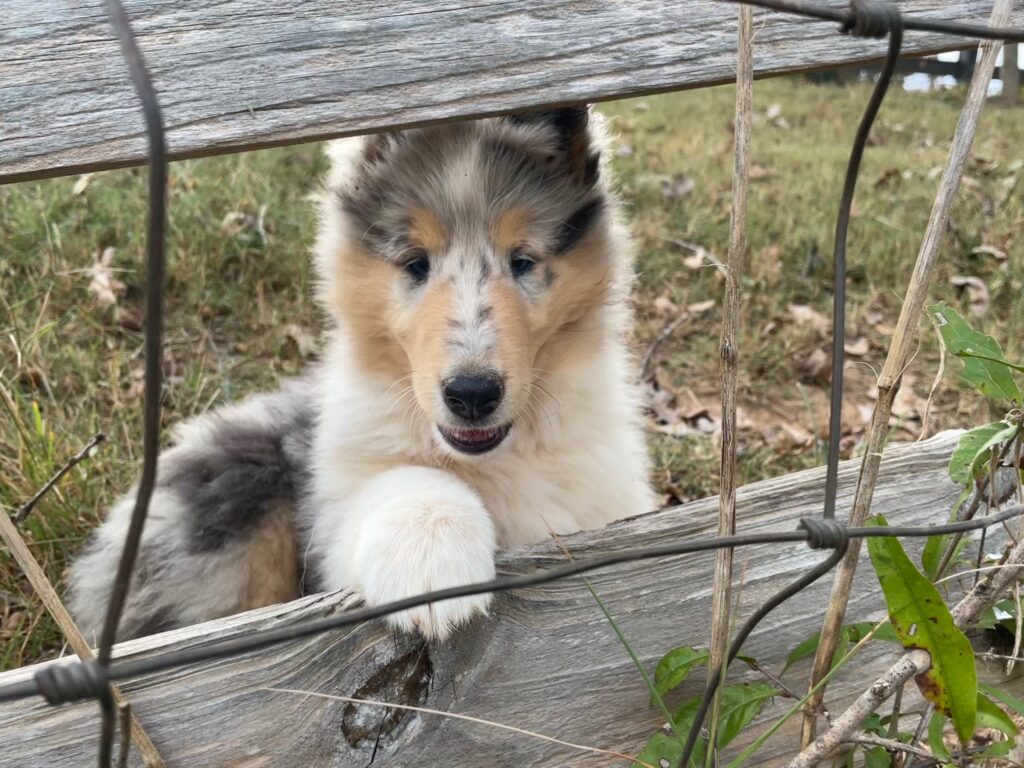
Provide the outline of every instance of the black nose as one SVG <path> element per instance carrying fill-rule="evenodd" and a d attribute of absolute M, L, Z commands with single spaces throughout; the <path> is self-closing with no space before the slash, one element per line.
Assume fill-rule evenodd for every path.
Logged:
<path fill-rule="evenodd" d="M 452 413 L 469 421 L 478 421 L 490 416 L 498 407 L 503 396 L 503 385 L 500 379 L 494 376 L 460 375 L 446 381 L 443 387 L 444 401 Z"/>

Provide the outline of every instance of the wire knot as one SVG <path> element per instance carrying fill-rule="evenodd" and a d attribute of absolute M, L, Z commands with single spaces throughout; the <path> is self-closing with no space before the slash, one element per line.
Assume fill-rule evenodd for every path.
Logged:
<path fill-rule="evenodd" d="M 94 660 L 61 665 L 51 665 L 36 673 L 34 677 L 39 693 L 52 705 L 71 703 L 87 699 L 100 699 L 109 694 L 109 682 L 105 668 Z"/>
<path fill-rule="evenodd" d="M 892 31 L 902 26 L 902 20 L 897 4 L 883 0 L 850 0 L 850 12 L 846 18 L 841 24 L 841 32 L 855 36 L 862 37 L 882 38 L 886 36 Z"/>
<path fill-rule="evenodd" d="M 847 545 L 849 538 L 847 527 L 835 519 L 825 519 L 814 517 L 806 517 L 801 519 L 798 527 L 808 532 L 808 544 L 813 549 L 836 549 L 843 548 Z"/>

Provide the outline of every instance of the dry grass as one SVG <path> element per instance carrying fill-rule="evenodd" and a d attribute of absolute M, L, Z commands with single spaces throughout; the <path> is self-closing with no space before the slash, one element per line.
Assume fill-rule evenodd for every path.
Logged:
<path fill-rule="evenodd" d="M 30 546 L 54 581 L 109 503 L 130 485 L 138 466 L 141 352 L 139 326 L 145 174 L 128 170 L 93 175 L 80 191 L 74 178 L 0 187 L 0 504 L 10 513 L 97 430 L 111 438 L 98 456 L 74 469 L 25 524 Z M 307 146 L 173 164 L 171 178 L 165 421 L 166 425 L 298 372 L 321 320 L 312 302 L 307 253 L 313 234 L 313 214 L 305 198 L 324 166 L 317 147 Z M 823 86 L 787 79 L 755 84 L 754 162 L 740 375 L 741 465 L 744 482 L 820 463 L 827 392 L 814 361 L 829 345 L 807 310 L 798 321 L 791 304 L 829 314 L 830 252 L 838 189 L 850 140 L 868 88 Z M 651 431 L 657 482 L 668 498 L 688 499 L 717 492 L 718 313 L 724 286 L 713 267 L 690 268 L 692 253 L 675 242 L 694 243 L 724 257 L 728 236 L 733 90 L 726 87 L 607 105 L 623 142 L 615 157 L 633 217 L 640 257 L 636 350 L 642 357 L 654 337 L 690 305 L 691 311 L 651 359 L 661 431 Z M 849 336 L 855 344 L 849 375 L 846 451 L 856 452 L 873 378 L 870 366 L 880 364 L 916 250 L 960 103 L 959 94 L 928 96 L 896 92 L 885 107 L 862 173 L 851 234 Z M 1024 124 L 1021 113 L 991 107 L 983 120 L 933 295 L 968 310 L 969 297 L 949 282 L 955 276 L 976 278 L 974 291 L 987 291 L 986 316 L 978 323 L 1000 340 L 1011 357 L 1024 360 Z M 0 670 L 59 653 L 61 639 L 4 553 L 0 554 Z M 939 357 L 931 330 L 924 328 L 919 354 L 908 372 L 898 435 L 913 440 Z M 933 405 L 931 427 L 967 425 L 986 417 L 977 400 L 959 388 L 949 374 Z M 106 277 L 125 284 L 112 307 L 99 307 L 90 286 L 95 259 L 108 247 L 116 248 Z"/>

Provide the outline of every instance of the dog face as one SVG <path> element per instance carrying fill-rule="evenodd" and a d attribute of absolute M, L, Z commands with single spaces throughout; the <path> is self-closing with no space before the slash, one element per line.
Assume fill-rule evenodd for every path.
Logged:
<path fill-rule="evenodd" d="M 599 177 L 599 154 L 586 108 L 570 108 L 371 137 L 336 144 L 333 187 L 327 215 L 339 219 L 341 236 L 320 251 L 327 306 L 352 340 L 364 365 L 407 384 L 441 445 L 454 456 L 484 454 L 502 443 L 515 425 L 536 424 L 537 398 L 552 371 L 580 340 L 573 337 L 593 310 L 607 301 L 613 264 L 610 245 L 611 201 Z"/>

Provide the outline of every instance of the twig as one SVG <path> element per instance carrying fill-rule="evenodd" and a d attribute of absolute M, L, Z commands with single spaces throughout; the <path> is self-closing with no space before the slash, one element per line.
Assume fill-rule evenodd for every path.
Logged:
<path fill-rule="evenodd" d="M 127 768 L 131 741 L 131 707 L 129 702 L 126 701 L 118 704 L 119 725 L 121 737 L 117 768 Z"/>
<path fill-rule="evenodd" d="M 809 745 L 786 768 L 810 768 L 826 757 L 858 730 L 863 720 L 903 683 L 912 676 L 927 669 L 931 659 L 926 651 L 913 650 L 906 653 L 848 709 L 836 720 L 828 731 Z M 997 600 L 999 595 L 1011 587 L 1024 571 L 1024 542 L 1019 542 L 1003 554 L 1003 568 L 989 572 L 951 611 L 954 624 L 961 629 L 975 625 L 985 611 Z"/>
<path fill-rule="evenodd" d="M 0 513 L 0 536 L 43 604 L 60 628 L 72 649 L 82 661 L 89 661 L 95 658 L 91 648 L 58 596 L 52 584 L 28 548 L 19 532 L 8 515 Z M 145 763 L 149 768 L 165 768 L 165 763 L 151 740 L 134 714 L 130 714 L 131 723 L 130 732 Z M 119 707 L 127 702 L 116 685 L 110 684 L 114 699 Z"/>
<path fill-rule="evenodd" d="M 657 768 L 649 763 L 643 762 L 632 756 L 610 750 L 577 744 L 521 728 L 462 714 L 421 707 L 321 693 L 317 692 L 266 686 L 258 690 L 315 697 L 353 704 L 396 709 L 450 718 L 500 729 L 528 736 L 576 750 L 609 756 L 636 763 L 647 768 Z"/>
<path fill-rule="evenodd" d="M 842 714 L 833 723 L 833 727 L 806 748 L 793 760 L 788 764 L 787 768 L 812 768 L 850 738 L 852 733 L 859 729 L 864 719 L 869 715 L 897 689 L 913 676 L 927 670 L 930 664 L 930 654 L 921 650 L 914 650 L 904 655 Z"/>
<path fill-rule="evenodd" d="M 686 310 L 682 309 L 677 317 L 666 324 L 651 343 L 646 352 L 641 366 L 640 381 L 642 382 L 646 380 L 650 372 L 650 366 L 655 353 L 660 347 L 676 330 L 684 321 L 690 317 L 690 313 Z"/>
<path fill-rule="evenodd" d="M 878 384 L 878 395 L 866 439 L 866 447 L 850 516 L 850 526 L 862 525 L 869 514 L 893 404 L 927 296 L 928 288 L 946 231 L 952 206 L 961 182 L 982 109 L 985 104 L 999 44 L 986 42 L 980 44 L 978 62 L 956 130 L 951 148 L 893 338 Z M 852 542 L 847 554 L 837 568 L 811 676 L 811 688 L 825 676 L 838 643 L 861 547 L 859 542 Z M 814 739 L 815 725 L 814 712 L 825 691 L 821 687 L 810 700 L 804 716 L 802 744 L 807 745 Z M 990 22 L 997 25 L 1008 22 L 1012 0 L 995 0 Z"/>
<path fill-rule="evenodd" d="M 925 758 L 931 758 L 935 755 L 929 751 L 894 739 L 878 737 L 872 734 L 862 733 L 848 739 L 844 743 L 869 745 L 881 747 L 891 752 L 902 752 Z"/>
<path fill-rule="evenodd" d="M 726 287 L 720 346 L 720 360 L 722 384 L 722 429 L 718 535 L 733 535 L 736 529 L 737 427 L 738 350 L 742 295 L 742 275 L 744 270 L 752 125 L 753 38 L 753 10 L 748 6 L 741 6 L 739 12 L 735 115 L 734 159 L 728 267 L 725 276 Z M 708 674 L 725 676 L 730 624 L 729 620 L 733 565 L 733 549 L 723 549 L 716 552 L 712 599 L 711 636 L 709 650 Z M 720 684 L 712 710 L 709 744 L 716 744 L 715 733 L 722 686 Z"/>
<path fill-rule="evenodd" d="M 744 658 L 741 660 L 746 663 L 748 667 L 764 676 L 770 682 L 778 688 L 782 697 L 797 700 L 802 698 L 793 691 L 780 679 L 764 668 L 759 665 L 755 659 L 751 658 Z"/>
<path fill-rule="evenodd" d="M 1024 633 L 1024 616 L 1021 611 L 1020 584 L 1015 582 L 1013 588 L 1015 611 L 1015 624 L 1014 643 L 1010 658 L 1006 661 L 1005 674 L 1008 678 L 1012 673 L 1020 651 L 1022 638 L 1022 633 Z"/>
<path fill-rule="evenodd" d="M 47 493 L 75 466 L 91 456 L 95 448 L 106 440 L 105 434 L 101 432 L 93 436 L 83 448 L 69 459 L 28 501 L 24 503 L 11 518 L 14 525 L 19 526 L 31 513 L 43 496 Z"/>

